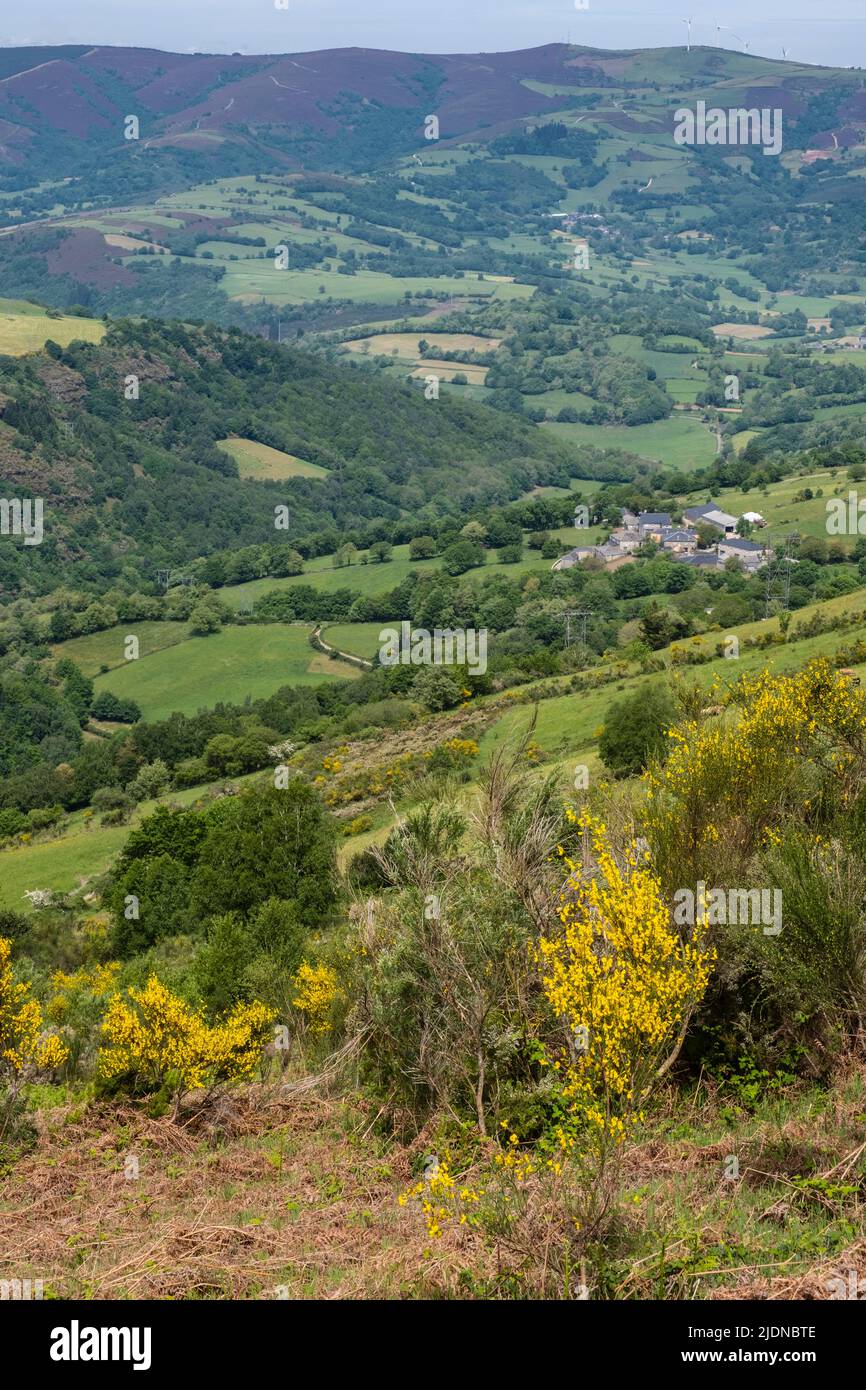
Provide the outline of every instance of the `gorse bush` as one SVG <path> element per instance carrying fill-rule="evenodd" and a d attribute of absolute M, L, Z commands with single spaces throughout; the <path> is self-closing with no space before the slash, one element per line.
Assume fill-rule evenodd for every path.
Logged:
<path fill-rule="evenodd" d="M 130 988 L 124 997 L 118 993 L 110 1001 L 102 1025 L 103 1045 L 98 1058 L 98 1073 L 102 1081 L 127 1084 L 143 1091 L 197 1089 L 222 1081 L 250 1080 L 255 1073 L 274 1018 L 274 1012 L 259 1002 L 238 1005 L 220 1023 L 208 1025 L 202 1015 L 152 976 L 143 989 Z"/>
<path fill-rule="evenodd" d="M 497 1125 L 512 1090 L 526 1097 L 544 1082 L 536 1053 L 540 986 L 531 969 L 530 947 L 536 928 L 523 896 L 534 891 L 521 855 L 535 854 L 534 873 L 543 872 L 544 861 L 554 849 L 562 816 L 532 825 L 535 802 L 526 774 L 503 776 L 495 769 L 487 775 L 478 813 L 490 831 L 482 846 L 475 830 L 471 855 L 463 847 L 469 828 L 465 817 L 448 805 L 427 804 L 408 816 L 376 855 L 384 896 L 356 904 L 347 955 L 347 987 L 350 1000 L 349 1026 L 365 1039 L 361 1065 L 368 1080 L 388 1100 L 386 1110 L 395 1121 L 418 1124 L 438 1109 L 471 1113 L 482 1135 Z"/>
<path fill-rule="evenodd" d="M 762 861 L 768 881 L 780 888 L 784 907 L 783 950 L 779 942 L 760 937 L 759 964 L 763 988 L 757 1016 L 776 1040 L 776 1051 L 796 1044 L 801 1064 L 812 1074 L 825 1076 L 845 1039 L 863 1042 L 866 1007 L 866 904 L 863 891 L 864 860 L 857 847 L 836 836 L 827 837 L 791 827 L 773 836 Z"/>
<path fill-rule="evenodd" d="M 860 886 L 866 866 L 866 807 L 862 789 L 866 773 L 866 695 L 822 658 L 792 675 L 775 676 L 766 671 L 737 681 L 722 718 L 694 714 L 672 731 L 673 749 L 664 766 L 653 764 L 646 775 L 642 826 L 651 848 L 653 868 L 668 895 L 702 882 L 719 890 L 759 886 L 781 891 L 782 933 L 770 936 L 740 922 L 710 929 L 719 960 L 687 1050 L 690 1057 L 730 1065 L 741 1051 L 765 1068 L 790 1064 L 792 1057 L 806 1073 L 823 1074 L 844 1039 L 859 1038 L 866 983 L 866 927 Z"/>
<path fill-rule="evenodd" d="M 31 985 L 14 980 L 11 958 L 11 941 L 0 937 L 0 1081 L 17 1087 L 21 1080 L 33 1072 L 56 1069 L 66 1060 L 68 1049 L 58 1035 L 45 1031 L 42 1008 L 38 1001 L 31 997 Z"/>
<path fill-rule="evenodd" d="M 52 973 L 50 981 L 51 992 L 45 1005 L 45 1014 L 52 1024 L 62 1028 L 68 1052 L 64 1065 L 64 1075 L 91 1074 L 95 1059 L 98 1028 L 108 999 L 116 990 L 120 964 L 115 962 L 85 966 L 70 972 L 59 970 Z"/>
<path fill-rule="evenodd" d="M 45 1028 L 42 1007 L 32 995 L 30 983 L 15 981 L 12 964 L 12 942 L 0 936 L 0 1166 L 34 1141 L 35 1132 L 26 1115 L 24 1084 L 39 1075 L 59 1069 L 67 1061 L 69 1050 L 64 1040 Z"/>
<path fill-rule="evenodd" d="M 304 961 L 291 981 L 296 992 L 292 1000 L 294 1008 L 299 1011 L 313 1036 L 321 1036 L 330 1032 L 332 1025 L 332 1011 L 340 993 L 337 973 L 326 964 L 313 965 Z"/>
<path fill-rule="evenodd" d="M 671 927 L 670 909 L 647 862 L 648 855 L 632 847 L 617 861 L 604 825 L 587 813 L 576 820 L 584 839 L 584 864 L 564 856 L 569 875 L 559 894 L 560 933 L 540 938 L 539 956 L 544 992 L 556 1016 L 566 1024 L 568 1049 L 554 1064 L 559 1070 L 569 1118 L 559 1127 L 557 1138 L 563 1148 L 573 1148 L 587 1124 L 619 1143 L 641 1117 L 660 1069 L 668 1069 L 679 1052 L 691 1014 L 705 992 L 715 954 L 706 944 L 706 926 L 699 922 L 685 939 Z"/>
<path fill-rule="evenodd" d="M 673 730 L 674 747 L 664 765 L 651 764 L 646 777 L 645 833 L 652 846 L 654 866 L 667 890 L 694 884 L 700 879 L 722 885 L 739 882 L 765 841 L 767 831 L 790 815 L 818 828 L 854 804 L 866 770 L 866 696 L 822 659 L 811 662 L 795 676 L 773 676 L 767 671 L 740 679 L 732 694 L 730 715 L 723 719 L 691 719 Z"/>

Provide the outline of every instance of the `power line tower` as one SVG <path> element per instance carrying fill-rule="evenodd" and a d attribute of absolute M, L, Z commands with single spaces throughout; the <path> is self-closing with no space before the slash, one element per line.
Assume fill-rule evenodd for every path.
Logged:
<path fill-rule="evenodd" d="M 782 579 L 783 591 L 781 602 L 782 611 L 790 611 L 791 568 L 793 561 L 791 552 L 799 542 L 800 536 L 797 532 L 788 534 L 785 538 L 783 552 L 770 560 L 766 567 L 765 596 L 765 617 L 769 618 L 774 613 L 773 605 L 779 601 L 779 596 L 773 594 L 773 586 L 776 580 Z"/>
<path fill-rule="evenodd" d="M 572 622 L 581 623 L 581 643 L 586 646 L 587 622 L 594 614 L 594 610 L 588 609 L 581 609 L 577 610 L 567 610 L 560 615 L 566 625 L 566 633 L 565 644 L 566 648 L 570 647 L 573 641 L 572 634 Z"/>

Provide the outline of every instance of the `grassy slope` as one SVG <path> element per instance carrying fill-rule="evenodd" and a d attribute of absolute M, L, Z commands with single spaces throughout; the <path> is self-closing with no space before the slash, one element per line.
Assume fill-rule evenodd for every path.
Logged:
<path fill-rule="evenodd" d="M 379 635 L 383 628 L 389 625 L 380 622 L 333 624 L 322 628 L 322 639 L 337 649 L 369 660 L 373 659 L 380 646 Z"/>
<path fill-rule="evenodd" d="M 71 316 L 50 316 L 37 306 L 24 301 L 0 299 L 0 354 L 18 356 L 41 349 L 47 340 L 51 340 L 66 348 L 72 341 L 100 342 L 107 329 L 104 324 L 96 320 Z"/>
<path fill-rule="evenodd" d="M 171 793 L 166 797 L 139 803 L 127 826 L 102 826 L 83 810 L 69 815 L 62 834 L 52 839 L 0 851 L 0 906 L 26 910 L 23 894 L 32 889 L 46 889 L 69 894 L 106 871 L 122 847 L 132 827 L 153 811 L 160 802 L 178 806 L 192 805 L 211 789 L 223 784 L 226 779 L 208 785 Z M 232 785 L 248 780 L 244 778 L 232 778 Z"/>
<path fill-rule="evenodd" d="M 238 438 L 230 438 L 219 442 L 218 446 L 236 460 L 241 478 L 276 480 L 296 477 L 315 478 L 324 478 L 329 475 L 326 469 L 253 440 Z"/>
<path fill-rule="evenodd" d="M 34 1098 L 44 1118 L 36 1150 L 20 1160 L 0 1190 L 0 1215 L 14 1220 L 16 1238 L 0 1255 L 0 1278 L 43 1278 L 48 1298 L 394 1299 L 469 1295 L 459 1273 L 470 1268 L 475 1297 L 495 1296 L 496 1261 L 469 1229 L 443 1222 L 443 1236 L 431 1243 L 419 1206 L 399 1200 L 417 1176 L 423 1141 L 408 1148 L 378 1136 L 369 1104 L 356 1095 L 332 1101 L 314 1092 L 291 1097 L 252 1085 L 234 1091 L 220 1110 L 220 1143 L 193 1114 L 181 1130 L 123 1103 L 82 1103 L 58 1088 L 39 1088 Z M 861 1142 L 866 1076 L 853 1068 L 822 1091 L 802 1087 L 759 1103 L 750 1114 L 703 1085 L 684 1103 L 663 1092 L 616 1184 L 624 1240 L 603 1271 L 587 1266 L 590 1299 L 828 1298 L 840 1271 L 866 1271 L 866 1244 L 859 1238 L 858 1187 L 862 1169 L 849 1172 L 849 1195 L 828 1204 L 821 1191 L 797 1191 L 794 1179 L 825 1173 L 844 1163 Z M 724 1182 L 724 1165 L 732 1152 L 740 1158 L 741 1181 Z M 137 1181 L 123 1181 L 124 1158 L 131 1151 L 140 1159 Z M 483 1168 L 471 1166 L 463 1181 L 482 1186 Z"/>
<path fill-rule="evenodd" d="M 649 675 L 630 675 L 599 690 L 541 700 L 536 715 L 531 702 L 506 709 L 483 736 L 479 749 L 483 763 L 504 743 L 514 744 L 529 731 L 530 722 L 536 717 L 533 739 L 540 747 L 537 764 L 540 770 L 560 773 L 565 789 L 573 784 L 575 764 L 589 766 L 591 779 L 602 773 L 597 751 L 597 734 L 610 704 L 625 693 L 665 679 L 664 673 Z M 82 880 L 103 872 L 129 832 L 115 827 L 86 829 L 83 813 L 76 814 L 62 836 L 20 849 L 0 852 L 0 906 L 20 906 L 23 890 L 41 886 L 69 892 Z M 686 678 L 708 687 L 716 677 L 725 686 L 746 671 L 756 671 L 766 664 L 779 671 L 794 670 L 813 656 L 830 654 L 866 632 L 866 625 L 761 650 L 743 650 L 739 660 L 718 659 L 686 670 Z M 379 624 L 333 625 L 325 630 L 325 639 L 366 656 L 378 635 Z M 384 837 L 392 820 L 386 808 L 376 807 L 372 830 L 344 842 L 342 860 Z M 793 617 L 792 626 L 804 621 L 817 609 L 832 614 L 866 609 L 866 591 L 861 591 L 805 609 Z M 768 630 L 779 631 L 777 618 L 760 623 L 729 629 L 742 638 Z M 201 792 L 200 788 L 167 797 L 172 802 L 194 801 Z M 700 639 L 700 645 L 713 645 L 727 633 L 714 633 Z M 336 664 L 321 656 L 323 670 Z M 180 658 L 189 648 L 170 649 Z M 254 628 L 224 630 L 249 634 Z M 471 784 L 464 792 L 468 799 L 474 794 Z M 866 680 L 866 663 L 857 669 Z M 303 629 L 289 629 L 305 639 Z M 542 692 L 548 682 L 540 682 L 536 688 Z M 194 639 L 205 645 L 214 639 Z M 489 703 L 489 697 L 479 702 L 482 707 Z M 118 692 L 138 697 L 133 691 Z M 288 629 L 265 629 L 284 633 Z"/>
<path fill-rule="evenodd" d="M 766 489 L 759 491 L 722 490 L 716 499 L 732 515 L 739 516 L 745 511 L 757 511 L 767 521 L 767 530 L 761 535 L 779 541 L 792 532 L 827 539 L 827 500 L 837 495 L 847 500 L 849 490 L 858 491 L 858 485 L 848 483 L 844 470 L 821 470 L 806 474 L 800 474 L 769 484 Z M 794 503 L 793 497 L 807 488 L 816 491 L 822 488 L 824 496 Z M 706 493 L 696 493 L 683 502 L 684 507 L 702 502 Z M 842 537 L 847 545 L 857 538 Z"/>
<path fill-rule="evenodd" d="M 84 675 L 92 678 L 99 674 L 103 666 L 113 669 L 128 665 L 124 653 L 127 636 L 135 636 L 139 641 L 139 660 L 189 639 L 189 627 L 187 623 L 146 621 L 116 626 L 104 631 L 72 639 L 52 646 L 52 656 L 56 659 L 71 659 L 80 667 Z"/>
<path fill-rule="evenodd" d="M 687 472 L 692 469 L 707 466 L 716 458 L 716 445 L 714 436 L 696 415 L 677 412 L 667 419 L 640 426 L 601 426 L 550 422 L 543 426 L 571 444 L 625 450 Z"/>
<path fill-rule="evenodd" d="M 242 703 L 248 696 L 259 699 L 285 684 L 315 684 L 336 677 L 357 678 L 357 668 L 327 660 L 310 647 L 307 629 L 270 624 L 225 628 L 215 634 L 161 650 L 137 662 L 131 662 L 95 680 L 96 694 L 105 689 L 138 702 L 147 721 L 156 721 L 178 711 L 190 714 L 219 702 Z"/>
<path fill-rule="evenodd" d="M 239 608 L 249 605 L 263 594 L 300 585 L 308 585 L 324 593 L 347 589 L 365 596 L 376 596 L 387 593 L 403 582 L 409 575 L 441 569 L 441 557 L 418 561 L 409 560 L 409 545 L 398 545 L 393 548 L 392 558 L 387 562 L 363 564 L 359 561 L 335 569 L 332 556 L 321 556 L 306 563 L 303 574 L 281 579 L 258 579 L 220 589 L 219 596 L 232 607 Z M 548 571 L 553 561 L 541 559 L 539 552 L 526 549 L 521 560 L 513 564 L 500 565 L 495 551 L 485 551 L 485 566 L 467 572 L 472 579 L 478 577 L 493 568 L 512 578 Z M 592 528 L 578 533 L 572 528 L 563 528 L 557 533 L 568 545 L 593 544 L 602 534 L 601 528 Z"/>

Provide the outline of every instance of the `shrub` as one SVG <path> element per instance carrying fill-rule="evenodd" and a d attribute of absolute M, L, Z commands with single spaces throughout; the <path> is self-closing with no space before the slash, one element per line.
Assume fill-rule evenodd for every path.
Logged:
<path fill-rule="evenodd" d="M 209 1027 L 202 1016 L 152 975 L 142 989 L 133 988 L 112 997 L 102 1025 L 103 1047 L 99 1054 L 98 1071 L 101 1080 L 151 1092 L 163 1089 L 178 1095 L 182 1089 L 197 1089 L 223 1081 L 250 1080 L 255 1073 L 275 1014 L 259 1001 L 236 1006 L 224 1020 Z"/>
<path fill-rule="evenodd" d="M 54 1024 L 63 1028 L 70 1052 L 65 1066 L 70 1073 L 78 1071 L 89 1072 L 95 1058 L 97 1034 L 108 997 L 115 991 L 120 964 L 116 962 L 84 966 L 71 972 L 56 969 L 51 976 L 51 987 L 53 991 L 45 1006 L 46 1017 Z"/>
<path fill-rule="evenodd" d="M 54 1035 L 44 1033 L 42 1009 L 38 1002 L 30 997 L 31 984 L 14 982 L 11 960 L 11 941 L 0 937 L 0 1076 L 6 1084 L 17 1083 L 31 1072 L 55 1069 L 64 1062 L 69 1052 L 61 1039 Z"/>
<path fill-rule="evenodd" d="M 30 997 L 31 984 L 15 982 L 11 960 L 11 941 L 0 936 L 0 1162 L 4 1165 L 35 1140 L 35 1129 L 27 1115 L 21 1087 L 41 1072 L 57 1070 L 66 1060 L 69 1052 L 66 1045 L 56 1034 L 45 1032 L 40 1004 Z"/>
<path fill-rule="evenodd" d="M 312 965 L 303 961 L 293 979 L 296 994 L 292 1001 L 294 1006 L 303 1016 L 311 1034 L 321 1036 L 331 1031 L 331 1016 L 334 1005 L 340 992 L 336 972 L 325 964 Z"/>
<path fill-rule="evenodd" d="M 584 836 L 589 864 L 580 866 L 566 857 L 569 876 L 560 894 L 561 932 L 540 938 L 539 953 L 544 991 L 555 1015 L 565 1022 L 568 1042 L 559 1064 L 568 1117 L 557 1133 L 564 1150 L 573 1147 L 586 1125 L 619 1144 L 642 1114 L 662 1065 L 666 1069 L 680 1049 L 691 1014 L 705 992 L 715 954 L 705 943 L 706 926 L 696 925 L 690 938 L 682 939 L 670 924 L 670 911 L 658 881 L 637 849 L 627 852 L 621 865 L 614 856 L 607 829 L 587 812 L 576 823 Z"/>
<path fill-rule="evenodd" d="M 15 808 L 0 809 L 0 839 L 15 836 L 27 829 L 28 821 L 24 814 Z"/>
<path fill-rule="evenodd" d="M 455 707 L 463 700 L 462 688 L 456 679 L 445 670 L 433 666 L 420 669 L 413 682 L 413 693 L 431 713 Z"/>
<path fill-rule="evenodd" d="M 170 776 L 168 767 L 162 759 L 157 759 L 142 766 L 128 788 L 130 795 L 137 801 L 152 799 L 159 796 L 167 789 Z"/>
<path fill-rule="evenodd" d="M 27 917 L 12 910 L 0 909 L 0 938 L 6 938 L 12 940 L 22 937 L 28 933 L 30 927 L 30 923 Z"/>
<path fill-rule="evenodd" d="M 653 763 L 648 770 L 645 832 L 653 848 L 653 862 L 667 888 L 683 887 L 700 879 L 717 884 L 738 884 L 765 840 L 765 832 L 791 814 L 817 824 L 854 802 L 866 768 L 866 694 L 855 688 L 824 659 L 818 659 L 796 674 L 776 676 L 765 670 L 758 675 L 741 677 L 733 696 L 741 711 L 737 723 L 691 719 L 677 728 L 673 748 L 664 767 Z"/>
<path fill-rule="evenodd" d="M 498 559 L 501 564 L 514 564 L 519 562 L 522 558 L 522 544 L 509 544 L 499 549 L 498 554 Z"/>
<path fill-rule="evenodd" d="M 141 717 L 141 709 L 134 700 L 122 698 L 108 691 L 102 691 L 95 698 L 91 707 L 91 717 L 101 720 L 131 723 L 137 722 Z"/>
<path fill-rule="evenodd" d="M 599 750 L 602 761 L 617 777 L 634 776 L 644 771 L 651 759 L 662 759 L 668 743 L 667 731 L 676 718 L 673 700 L 664 685 L 654 684 L 637 690 L 631 695 L 609 707 L 605 716 L 604 727 L 599 743 Z"/>

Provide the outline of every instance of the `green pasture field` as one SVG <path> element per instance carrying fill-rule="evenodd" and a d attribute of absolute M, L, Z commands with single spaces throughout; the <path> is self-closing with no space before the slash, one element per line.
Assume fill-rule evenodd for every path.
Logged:
<path fill-rule="evenodd" d="M 45 889 L 64 894 L 84 889 L 89 882 L 105 873 L 121 850 L 132 828 L 161 804 L 189 806 L 203 798 L 207 791 L 225 784 L 225 778 L 207 785 L 173 792 L 163 797 L 140 803 L 126 826 L 100 826 L 98 817 L 88 818 L 84 811 L 72 813 L 59 836 L 22 846 L 0 850 L 0 907 L 26 912 L 31 909 L 23 893 L 35 889 Z M 260 774 L 231 778 L 232 785 L 243 783 Z"/>
<path fill-rule="evenodd" d="M 324 641 L 337 649 L 372 661 L 378 651 L 380 644 L 380 632 L 390 624 L 383 622 L 370 622 L 368 623 L 355 623 L 333 624 L 322 628 L 321 636 Z"/>
<path fill-rule="evenodd" d="M 12 850 L 0 851 L 0 906 L 27 910 L 22 893 L 34 887 L 69 893 L 105 871 L 125 843 L 130 827 L 103 827 L 87 823 L 83 812 L 76 812 L 61 836 Z M 624 694 L 665 676 L 661 674 L 631 675 L 598 691 L 570 694 L 539 702 L 533 738 L 541 747 L 539 771 L 559 771 L 564 777 L 573 778 L 571 760 L 588 765 L 590 776 L 605 775 L 598 762 L 597 739 L 609 706 Z M 865 627 L 743 653 L 739 661 L 721 659 L 688 669 L 687 676 L 706 688 L 717 675 L 726 686 L 744 671 L 755 671 L 766 665 L 778 671 L 794 670 L 813 656 L 830 654 L 865 631 Z M 518 704 L 505 712 L 481 739 L 481 766 L 503 744 L 514 746 L 529 730 L 535 707 L 530 704 Z M 372 656 L 380 624 L 334 624 L 324 630 L 325 640 L 342 649 Z M 793 616 L 793 627 L 808 618 L 816 608 L 829 614 L 866 608 L 866 589 L 804 610 Z M 343 846 L 342 860 L 381 838 L 391 820 L 387 812 L 375 812 L 375 827 L 364 836 L 354 837 Z M 780 629 L 776 618 L 729 629 L 742 637 Z M 193 804 L 203 795 L 205 788 L 193 788 L 160 798 L 172 804 Z M 714 644 L 728 633 L 708 633 L 699 639 L 699 645 Z M 153 809 L 157 802 L 146 803 L 137 809 L 132 824 Z M 855 669 L 866 676 L 866 664 Z"/>
<path fill-rule="evenodd" d="M 717 457 L 714 435 L 700 422 L 699 417 L 677 412 L 668 419 L 637 426 L 603 426 L 549 422 L 543 426 L 569 442 L 578 445 L 590 444 L 600 448 L 620 449 L 687 471 L 710 464 Z"/>
<path fill-rule="evenodd" d="M 104 667 L 110 670 L 130 665 L 125 656 L 125 644 L 127 636 L 136 636 L 139 644 L 139 661 L 167 648 L 185 642 L 189 636 L 189 624 L 181 622 L 144 621 L 118 625 L 106 630 L 71 639 L 51 646 L 52 657 L 58 660 L 66 658 L 75 662 L 86 677 L 92 678 L 100 674 Z"/>
<path fill-rule="evenodd" d="M 277 271 L 271 261 L 229 263 L 221 287 L 230 298 L 242 298 L 247 302 L 263 299 L 276 304 L 297 304 L 316 299 L 322 286 L 326 296 L 366 303 L 392 303 L 402 298 L 407 290 L 415 295 L 426 290 L 455 296 L 476 295 L 488 299 L 512 300 L 529 298 L 534 292 L 533 286 L 516 283 L 449 276 L 433 277 L 402 277 L 364 270 L 352 275 L 342 275 L 335 271 L 313 269 Z"/>
<path fill-rule="evenodd" d="M 237 437 L 231 437 L 218 442 L 218 447 L 235 459 L 240 477 L 259 480 L 279 480 L 297 477 L 322 479 L 328 477 L 328 470 L 256 441 Z"/>
<path fill-rule="evenodd" d="M 36 305 L 10 299 L 0 299 L 0 355 L 19 356 L 40 350 L 50 339 L 65 348 L 74 340 L 97 344 L 105 335 L 107 325 L 97 320 L 65 315 L 52 316 Z"/>
<path fill-rule="evenodd" d="M 332 661 L 311 647 L 308 628 L 275 624 L 252 624 L 244 627 L 228 626 L 209 636 L 192 638 L 95 678 L 94 691 L 109 690 L 121 697 L 134 699 L 141 707 L 144 719 L 152 723 L 178 712 L 190 715 L 221 702 L 242 704 L 248 696 L 253 699 L 270 695 L 282 685 L 311 685 L 338 678 L 358 678 L 358 667 Z"/>
<path fill-rule="evenodd" d="M 747 491 L 721 489 L 716 499 L 725 511 L 737 516 L 746 511 L 757 511 L 768 523 L 761 535 L 776 540 L 796 531 L 801 535 L 834 539 L 826 532 L 827 500 L 835 495 L 847 499 L 849 489 L 856 491 L 859 485 L 848 482 L 844 469 L 834 470 L 821 470 L 789 477 L 770 484 L 764 489 Z M 806 489 L 816 490 L 823 489 L 823 496 L 796 503 L 792 500 L 794 495 Z M 704 492 L 690 495 L 683 503 L 684 507 L 694 505 L 704 500 Z"/>

